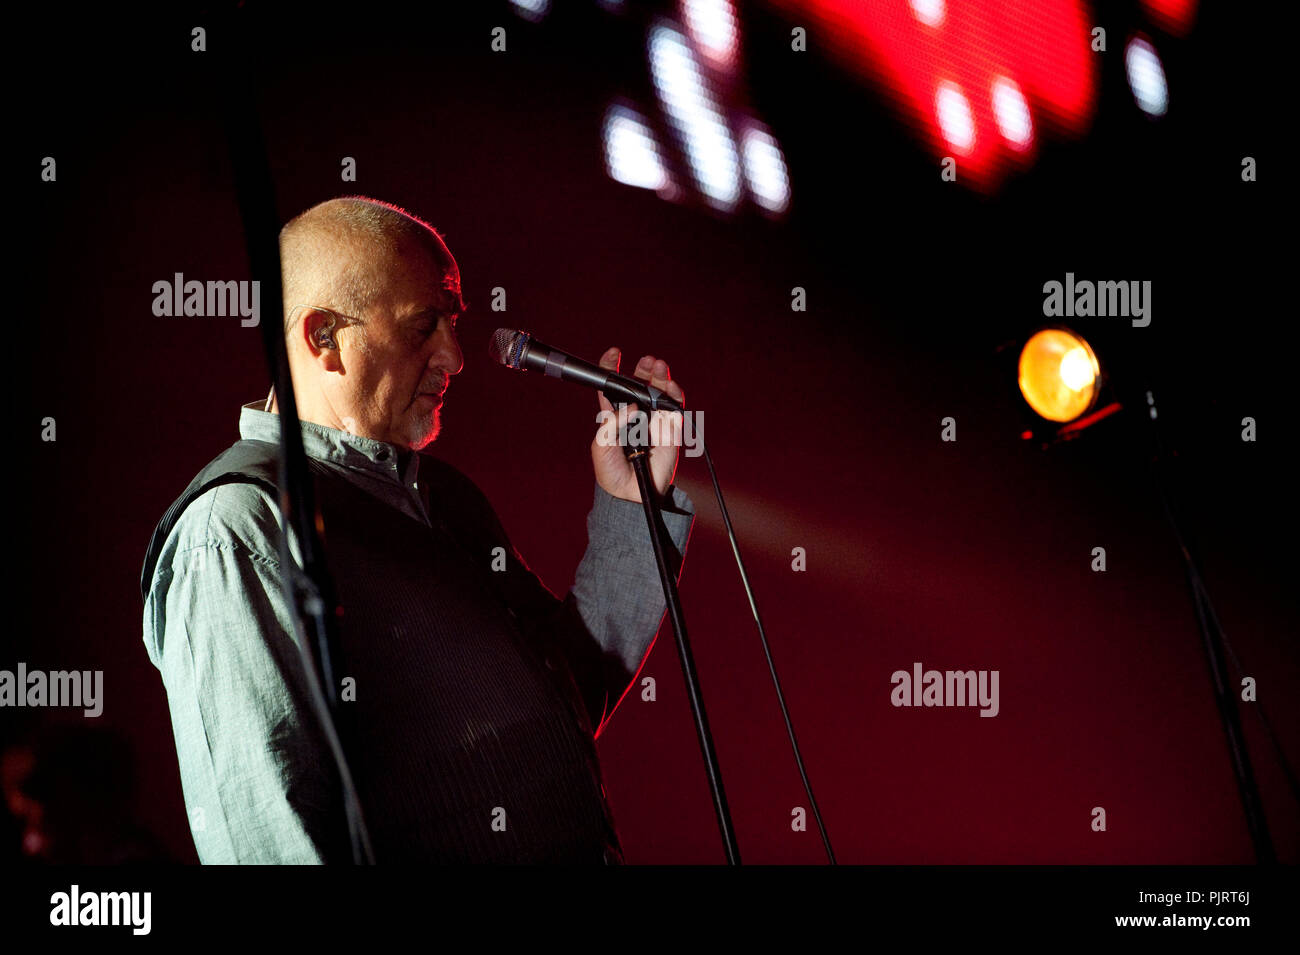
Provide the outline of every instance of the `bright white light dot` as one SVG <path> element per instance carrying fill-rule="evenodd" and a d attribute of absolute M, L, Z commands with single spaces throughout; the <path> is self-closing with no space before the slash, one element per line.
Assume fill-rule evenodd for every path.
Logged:
<path fill-rule="evenodd" d="M 1167 112 L 1168 92 L 1166 79 L 1160 60 L 1153 47 L 1144 39 L 1136 37 L 1129 42 L 1125 52 L 1125 62 L 1128 81 L 1138 106 L 1150 116 L 1162 116 Z"/>
<path fill-rule="evenodd" d="M 1032 122 L 1028 105 L 1018 85 L 1014 81 L 1000 76 L 993 85 L 993 104 L 995 117 L 999 130 L 1003 136 L 1014 148 L 1023 149 L 1031 143 L 1033 136 Z"/>
<path fill-rule="evenodd" d="M 1065 353 L 1062 357 L 1059 368 L 1059 373 L 1063 382 L 1073 391 L 1078 392 L 1092 384 L 1095 378 L 1092 362 L 1087 352 L 1082 348 L 1076 346 Z"/>
<path fill-rule="evenodd" d="M 626 107 L 614 105 L 607 110 L 604 122 L 605 157 L 608 174 L 617 181 L 636 187 L 658 190 L 668 186 L 668 178 L 652 130 L 642 117 Z"/>
<path fill-rule="evenodd" d="M 658 24 L 651 29 L 648 45 L 653 82 L 665 111 L 682 138 L 685 152 L 698 188 L 713 206 L 730 211 L 740 199 L 741 185 L 737 150 L 725 120 L 706 89 L 703 77 L 683 34 L 669 26 Z"/>
<path fill-rule="evenodd" d="M 769 212 L 780 213 L 785 211 L 790 202 L 790 190 L 787 169 L 778 143 L 769 133 L 752 124 L 744 130 L 741 137 L 741 146 L 745 175 L 748 187 L 758 205 Z"/>
<path fill-rule="evenodd" d="M 975 140 L 975 125 L 969 102 L 958 87 L 949 81 L 939 85 L 936 95 L 936 112 L 941 130 L 949 145 L 957 152 L 964 153 L 969 151 Z"/>
<path fill-rule="evenodd" d="M 698 48 L 718 65 L 730 65 L 734 60 L 738 37 L 734 10 L 730 0 L 683 0 L 682 5 L 683 20 Z"/>
<path fill-rule="evenodd" d="M 929 27 L 938 27 L 945 17 L 946 7 L 944 0 L 910 0 L 910 5 L 913 12 L 920 21 Z"/>
<path fill-rule="evenodd" d="M 515 8 L 517 13 L 526 19 L 534 22 L 539 21 L 549 12 L 550 0 L 510 0 Z"/>

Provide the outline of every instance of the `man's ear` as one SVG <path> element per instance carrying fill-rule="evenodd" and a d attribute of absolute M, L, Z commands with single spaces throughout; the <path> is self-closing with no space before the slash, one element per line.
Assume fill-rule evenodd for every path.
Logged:
<path fill-rule="evenodd" d="M 339 371 L 343 368 L 337 339 L 337 322 L 334 316 L 319 310 L 309 309 L 304 311 L 298 327 L 298 334 L 311 357 L 318 362 L 324 371 Z"/>

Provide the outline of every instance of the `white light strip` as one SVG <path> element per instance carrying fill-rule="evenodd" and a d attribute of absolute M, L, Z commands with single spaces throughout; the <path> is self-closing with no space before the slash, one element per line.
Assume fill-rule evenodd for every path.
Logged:
<path fill-rule="evenodd" d="M 660 22 L 651 29 L 648 47 L 652 77 L 663 108 L 682 139 L 689 164 L 698 187 L 710 204 L 728 211 L 734 208 L 740 198 L 741 188 L 737 149 L 724 118 L 707 91 L 701 71 L 683 34 Z"/>

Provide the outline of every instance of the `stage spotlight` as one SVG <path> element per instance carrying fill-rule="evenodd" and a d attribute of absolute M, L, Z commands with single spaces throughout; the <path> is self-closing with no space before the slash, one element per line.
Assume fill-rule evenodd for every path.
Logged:
<path fill-rule="evenodd" d="M 1024 399 L 1037 414 L 1050 421 L 1064 423 L 1078 419 L 1094 407 L 1100 388 L 1100 367 L 1094 351 L 1083 338 L 1065 328 L 1049 328 L 1038 331 L 1028 339 L 1020 354 L 1018 372 L 1019 388 Z"/>
<path fill-rule="evenodd" d="M 1148 461 L 1134 461 L 1135 470 L 1147 470 L 1181 555 L 1195 609 L 1196 621 L 1247 824 L 1259 864 L 1276 864 L 1276 853 L 1251 762 L 1225 659 L 1231 659 L 1239 671 L 1245 672 L 1220 625 L 1199 567 L 1196 545 L 1184 532 L 1177 505 L 1190 496 L 1175 470 L 1180 458 L 1166 443 L 1149 372 L 1142 364 L 1119 357 L 1115 338 L 1099 331 L 1103 350 L 1108 356 L 1108 374 L 1103 376 L 1098 358 L 1087 341 L 1071 330 L 1060 326 L 1042 328 L 1031 335 L 1020 350 L 1018 362 L 1018 382 L 1021 396 L 1040 420 L 1029 423 L 1029 412 L 1021 409 L 1028 427 L 1019 436 L 1026 441 L 1035 440 L 1044 450 L 1081 435 L 1085 429 L 1123 410 L 1120 401 L 1100 398 L 1117 394 L 1116 381 L 1127 395 L 1145 395 L 1145 414 L 1127 416 L 1129 423 L 1142 422 L 1148 430 Z M 1006 341 L 996 349 L 1006 367 L 1008 388 L 1015 341 Z M 1280 747 L 1272 739 L 1285 775 L 1295 778 Z M 1271 739 L 1273 734 L 1259 703 L 1252 702 L 1250 708 L 1261 718 Z M 1094 411 L 1100 399 L 1108 402 Z M 1179 484 L 1172 493 L 1168 485 Z"/>

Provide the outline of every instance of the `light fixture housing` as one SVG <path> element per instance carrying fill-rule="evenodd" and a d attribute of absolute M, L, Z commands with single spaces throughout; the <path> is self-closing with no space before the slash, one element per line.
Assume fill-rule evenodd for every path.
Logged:
<path fill-rule="evenodd" d="M 1084 338 L 1072 330 L 1061 326 L 1041 328 L 1032 334 L 1021 349 L 1017 372 L 1021 395 L 1033 411 L 1044 419 L 1059 424 L 1067 424 L 1083 417 L 1095 407 L 1102 383 L 1100 364 L 1094 351 Z"/>

